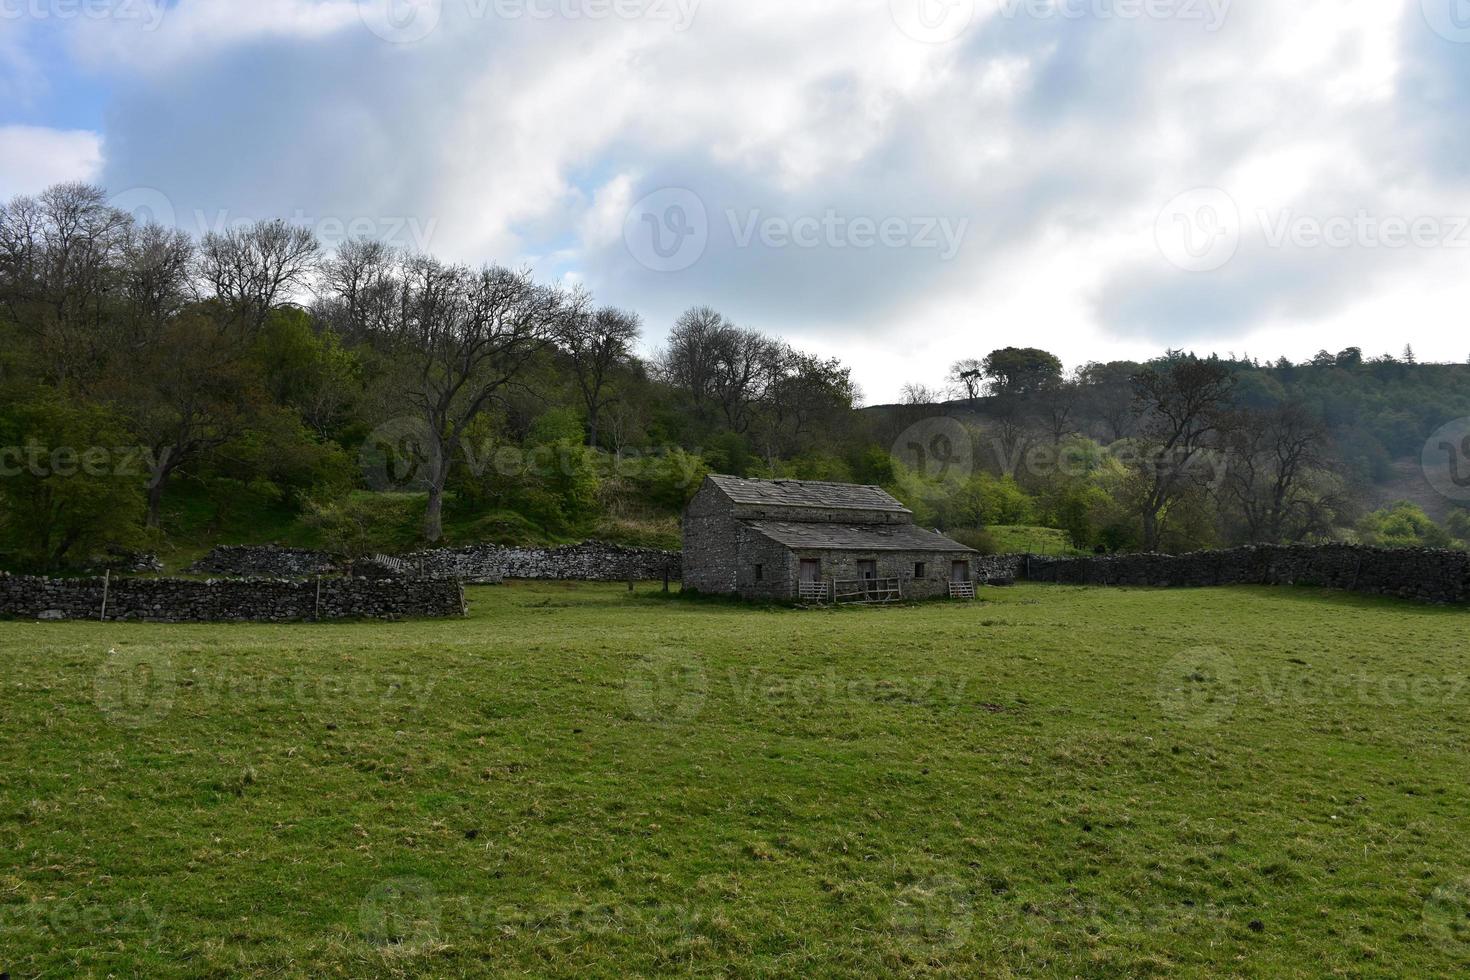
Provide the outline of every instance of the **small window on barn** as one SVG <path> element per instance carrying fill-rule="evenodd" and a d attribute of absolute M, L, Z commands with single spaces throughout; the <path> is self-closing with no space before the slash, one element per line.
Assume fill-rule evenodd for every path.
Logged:
<path fill-rule="evenodd" d="M 914 579 L 924 579 L 926 576 L 926 564 L 923 562 L 916 562 L 914 568 Z"/>
<path fill-rule="evenodd" d="M 764 566 L 760 564 L 754 565 L 754 577 L 757 582 L 763 581 L 764 577 Z"/>

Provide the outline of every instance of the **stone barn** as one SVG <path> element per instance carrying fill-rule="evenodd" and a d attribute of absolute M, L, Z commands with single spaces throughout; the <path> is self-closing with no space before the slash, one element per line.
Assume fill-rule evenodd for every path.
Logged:
<path fill-rule="evenodd" d="M 916 526 L 912 512 L 878 487 L 787 480 L 765 481 L 711 475 L 689 505 L 684 516 L 683 586 L 690 590 L 755 599 L 836 602 L 882 602 L 913 598 L 974 597 L 976 552 L 942 535 Z"/>

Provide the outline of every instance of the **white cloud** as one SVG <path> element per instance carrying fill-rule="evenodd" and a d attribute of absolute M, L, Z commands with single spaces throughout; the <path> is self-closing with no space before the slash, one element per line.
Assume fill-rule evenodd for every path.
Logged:
<path fill-rule="evenodd" d="M 99 134 L 86 131 L 64 131 L 28 126 L 0 126 L 0 201 L 21 194 L 35 193 L 54 183 L 69 181 L 95 181 L 103 166 L 102 140 Z"/>
<path fill-rule="evenodd" d="M 115 188 L 158 187 L 184 212 L 414 217 L 436 229 L 429 247 L 457 261 L 537 261 L 543 274 L 584 281 L 602 300 L 644 312 L 654 342 L 683 306 L 710 301 L 737 319 L 852 360 L 873 401 L 892 398 L 905 380 L 939 380 L 949 360 L 1022 340 L 1051 347 L 1068 362 L 1146 354 L 1174 341 L 1265 354 L 1326 346 L 1400 347 L 1409 339 L 1427 356 L 1463 357 L 1465 344 L 1444 309 L 1470 306 L 1461 253 L 1272 250 L 1246 241 L 1237 260 L 1218 273 L 1185 274 L 1167 264 L 1153 238 L 1163 205 L 1191 187 L 1225 187 L 1251 221 L 1261 209 L 1326 218 L 1343 213 L 1450 216 L 1470 210 L 1470 175 L 1427 163 L 1426 141 L 1466 128 L 1465 99 L 1443 98 L 1462 110 L 1407 117 L 1405 65 L 1424 70 L 1417 46 L 1444 43 L 1425 27 L 1417 0 L 1306 0 L 1292 5 L 1233 3 L 1219 32 L 1197 23 L 1086 17 L 999 16 L 989 2 L 963 37 L 949 44 L 919 44 L 896 27 L 886 0 L 702 0 L 684 31 L 664 18 L 498 16 L 494 0 L 441 0 L 437 30 L 404 45 L 385 42 L 365 25 L 354 0 L 195 0 L 172 7 L 153 33 L 118 24 L 80 24 L 73 41 L 77 58 L 112 81 L 106 176 Z M 834 210 L 848 217 L 970 220 L 965 246 L 952 262 L 917 250 L 737 248 L 725 215 L 730 211 L 793 219 Z M 712 234 L 703 260 L 679 274 L 654 274 L 636 264 L 621 237 L 628 206 L 663 186 L 691 188 L 708 204 Z M 625 10 L 578 0 L 529 0 L 539 10 Z M 87 168 L 58 163 L 46 176 Z"/>
<path fill-rule="evenodd" d="M 364 29 L 365 24 L 356 0 L 189 0 L 174 4 L 159 0 L 130 0 L 112 5 L 115 16 L 78 18 L 70 23 L 75 29 L 72 35 L 73 50 L 84 65 L 96 69 L 125 68 L 135 72 L 158 73 L 169 71 L 181 61 L 210 58 L 229 46 L 261 40 L 288 41 L 318 40 L 350 30 Z"/>

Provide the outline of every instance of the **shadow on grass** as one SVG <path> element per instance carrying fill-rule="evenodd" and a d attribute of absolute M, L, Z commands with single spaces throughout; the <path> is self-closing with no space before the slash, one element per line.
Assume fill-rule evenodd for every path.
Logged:
<path fill-rule="evenodd" d="M 636 598 L 643 601 L 655 602 L 674 607 L 701 608 L 714 610 L 807 613 L 850 614 L 866 611 L 871 612 L 898 609 L 912 609 L 942 607 L 980 607 L 987 604 L 983 601 L 966 601 L 943 598 L 921 600 L 913 599 L 887 603 L 860 603 L 812 605 L 794 601 L 785 602 L 776 600 L 748 600 L 733 596 L 700 593 L 692 591 L 676 591 L 666 594 L 661 592 L 637 593 Z"/>
<path fill-rule="evenodd" d="M 1170 594 L 1206 596 L 1212 593 L 1246 594 L 1312 606 L 1336 606 L 1344 609 L 1371 610 L 1392 609 L 1401 612 L 1411 612 L 1429 616 L 1464 616 L 1470 609 L 1464 606 L 1423 602 L 1392 596 L 1369 594 L 1309 585 L 1230 585 L 1189 587 L 1092 585 L 1068 583 L 1029 582 L 1022 585 L 1045 592 L 1052 589 L 1079 592 L 1104 592 Z"/>

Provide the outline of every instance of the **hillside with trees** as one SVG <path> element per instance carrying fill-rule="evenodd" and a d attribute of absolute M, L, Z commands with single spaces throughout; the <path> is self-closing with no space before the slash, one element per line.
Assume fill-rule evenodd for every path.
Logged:
<path fill-rule="evenodd" d="M 1168 351 L 1150 363 L 1087 364 L 1068 374 L 1061 353 L 1007 347 L 958 359 L 942 387 L 909 384 L 904 404 L 866 408 L 849 369 L 701 306 L 652 331 L 638 316 L 521 268 L 459 266 L 358 241 L 328 253 L 309 232 L 276 220 L 191 238 L 109 208 L 103 189 L 71 183 L 0 205 L 0 565 L 55 573 L 98 566 L 120 551 L 159 551 L 174 565 L 216 543 L 278 542 L 369 553 L 441 542 L 553 543 L 590 538 L 677 547 L 679 510 L 707 472 L 883 484 L 915 509 L 920 520 L 985 549 L 1012 547 L 1004 528 L 1046 528 L 1078 550 L 1185 549 L 1250 542 L 1332 540 L 1461 547 L 1470 536 L 1468 511 L 1429 490 L 1416 469 L 1426 438 L 1443 424 L 1470 415 L 1470 365 L 1418 364 L 1411 351 L 1369 358 L 1354 348 L 1299 364 Z M 904 434 L 943 417 L 949 434 L 914 458 Z M 638 354 L 648 332 L 668 337 L 653 357 Z"/>

